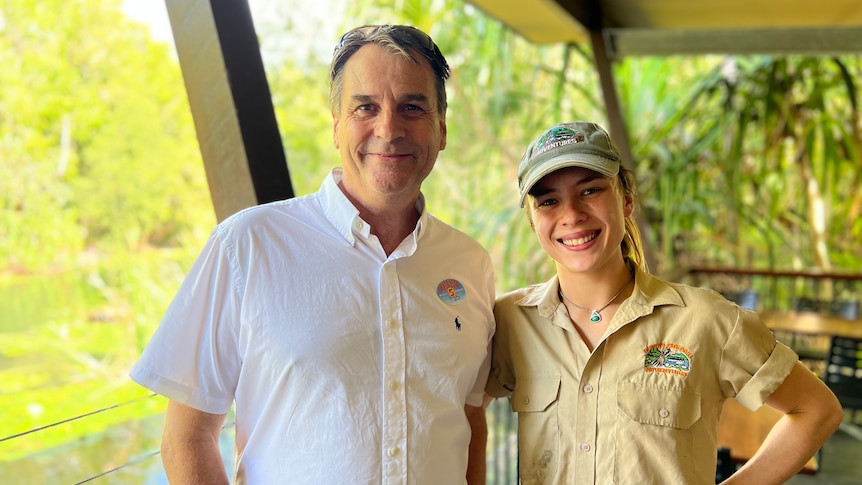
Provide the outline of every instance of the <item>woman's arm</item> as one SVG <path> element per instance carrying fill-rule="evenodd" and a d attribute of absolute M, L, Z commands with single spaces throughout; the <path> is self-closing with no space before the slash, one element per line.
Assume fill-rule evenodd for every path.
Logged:
<path fill-rule="evenodd" d="M 836 397 L 821 380 L 799 362 L 784 381 L 766 401 L 766 404 L 786 414 L 775 425 L 755 455 L 723 484 L 783 484 L 799 471 L 839 426 L 843 418 L 843 410 Z"/>

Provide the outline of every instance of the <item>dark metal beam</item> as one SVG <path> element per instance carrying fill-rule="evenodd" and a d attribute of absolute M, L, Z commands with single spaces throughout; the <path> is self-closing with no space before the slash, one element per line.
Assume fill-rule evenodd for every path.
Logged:
<path fill-rule="evenodd" d="M 244 0 L 166 0 L 177 51 L 217 218 L 221 220 L 241 209 L 257 204 L 293 197 L 294 194 L 257 39 L 248 3 Z"/>
<path fill-rule="evenodd" d="M 639 56 L 656 55 L 660 56 L 720 54 L 746 55 L 759 54 L 782 55 L 838 55 L 842 54 L 857 55 L 862 51 L 862 27 L 837 27 L 795 28 L 746 28 L 703 30 L 661 29 L 604 29 L 609 45 L 609 55 L 613 60 L 628 56 Z"/>
<path fill-rule="evenodd" d="M 611 63 L 605 43 L 603 32 L 599 30 L 591 30 L 590 35 L 594 59 L 600 83 L 609 124 L 609 130 L 619 151 L 622 158 L 622 165 L 629 170 L 635 171 L 629 137 L 617 92 Z M 644 254 L 647 264 L 652 271 L 657 271 L 655 259 L 647 238 L 647 228 L 641 213 L 636 216 L 638 228 L 643 236 L 642 241 Z"/>

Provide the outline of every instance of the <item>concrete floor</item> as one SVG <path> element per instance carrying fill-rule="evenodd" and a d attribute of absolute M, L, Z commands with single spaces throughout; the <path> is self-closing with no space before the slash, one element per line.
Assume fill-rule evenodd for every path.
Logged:
<path fill-rule="evenodd" d="M 820 468 L 815 475 L 797 475 L 786 483 L 790 485 L 862 485 L 862 426 L 851 424 L 847 420 L 826 443 L 820 453 Z"/>

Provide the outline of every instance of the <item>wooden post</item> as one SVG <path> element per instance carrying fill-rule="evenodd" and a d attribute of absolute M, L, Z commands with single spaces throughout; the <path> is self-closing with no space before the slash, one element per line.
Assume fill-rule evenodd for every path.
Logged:
<path fill-rule="evenodd" d="M 166 0 L 166 4 L 215 211 L 219 221 L 244 208 L 261 203 L 293 197 L 294 193 L 280 136 L 250 11 L 247 0 Z"/>

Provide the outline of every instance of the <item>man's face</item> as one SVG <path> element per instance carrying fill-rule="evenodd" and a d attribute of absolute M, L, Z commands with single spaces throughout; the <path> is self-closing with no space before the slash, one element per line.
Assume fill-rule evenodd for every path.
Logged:
<path fill-rule="evenodd" d="M 445 114 L 438 112 L 434 77 L 430 65 L 423 59 L 417 64 L 402 56 L 393 54 L 378 45 L 370 44 L 362 47 L 348 60 L 343 69 L 343 86 L 340 102 L 340 112 L 333 113 L 335 146 L 340 151 L 344 172 L 342 184 L 350 197 L 362 205 L 373 206 L 377 203 L 398 200 L 409 202 L 416 199 L 422 182 L 432 170 L 439 151 L 445 148 L 446 140 Z"/>

